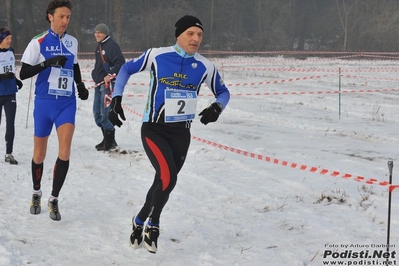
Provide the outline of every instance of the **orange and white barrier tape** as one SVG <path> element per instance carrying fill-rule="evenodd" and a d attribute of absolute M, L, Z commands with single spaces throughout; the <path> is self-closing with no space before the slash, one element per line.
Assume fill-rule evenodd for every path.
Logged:
<path fill-rule="evenodd" d="M 370 178 L 366 179 L 365 177 L 358 175 L 354 175 L 347 173 L 342 173 L 338 171 L 333 171 L 323 168 L 312 166 L 304 165 L 306 164 L 291 163 L 287 161 L 262 155 L 228 146 L 207 140 L 194 136 L 192 136 L 192 139 L 214 146 L 218 148 L 222 149 L 245 156 L 267 162 L 273 163 L 279 165 L 288 167 L 320 174 L 324 175 L 328 175 L 334 177 L 340 177 L 346 179 L 351 179 L 355 181 L 364 182 L 368 184 L 376 184 L 382 186 L 386 186 L 390 183 L 386 181 L 379 181 L 374 178 Z"/>
<path fill-rule="evenodd" d="M 288 161 L 270 157 L 243 150 L 204 139 L 196 136 L 192 136 L 191 138 L 200 142 L 228 151 L 251 158 L 283 166 L 319 174 L 323 175 L 327 175 L 333 177 L 340 177 L 346 179 L 351 179 L 358 182 L 364 182 L 372 185 L 389 186 L 389 189 L 393 189 L 399 186 L 399 185 L 395 186 L 391 185 L 386 181 L 380 181 L 375 178 L 365 178 L 364 176 L 349 174 L 351 173 L 343 173 L 336 170 L 332 171 L 325 168 L 321 168 L 314 166 L 309 166 L 304 164 L 300 164 L 293 162 L 288 162 Z M 121 105 L 124 109 L 136 115 L 137 116 L 142 117 L 142 114 L 132 109 L 125 105 Z"/>

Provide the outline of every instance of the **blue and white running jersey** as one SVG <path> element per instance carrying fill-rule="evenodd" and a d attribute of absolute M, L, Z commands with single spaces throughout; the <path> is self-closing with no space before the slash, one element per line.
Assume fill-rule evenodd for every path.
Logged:
<path fill-rule="evenodd" d="M 177 94 L 187 97 L 187 92 L 194 92 L 197 96 L 200 90 L 201 84 L 205 83 L 215 96 L 217 102 L 221 103 L 224 109 L 230 98 L 230 94 L 214 64 L 200 54 L 189 55 L 176 44 L 173 46 L 149 49 L 140 56 L 125 63 L 121 68 L 118 74 L 114 88 L 113 97 L 122 95 L 126 84 L 132 74 L 146 70 L 150 72 L 150 84 L 149 91 L 143 117 L 143 122 L 148 122 L 159 123 L 168 122 L 164 117 L 168 117 L 168 111 L 164 109 L 166 105 L 165 100 L 172 101 L 167 91 L 181 91 Z M 190 109 L 191 116 L 187 116 L 187 121 L 191 120 L 195 106 Z M 173 110 L 169 112 L 171 117 L 178 117 L 173 115 Z M 178 119 L 176 122 L 182 122 Z M 192 101 L 187 101 L 191 104 Z"/>
<path fill-rule="evenodd" d="M 16 71 L 15 66 L 15 57 L 13 48 L 10 47 L 9 49 L 0 49 L 0 74 L 5 74 L 9 72 L 11 72 L 15 74 Z M 11 79 L 0 80 L 0 96 L 5 96 L 14 94 L 18 91 L 15 78 Z"/>
<path fill-rule="evenodd" d="M 78 63 L 77 57 L 78 47 L 78 42 L 76 38 L 66 33 L 64 33 L 61 37 L 50 29 L 49 30 L 38 35 L 33 38 L 28 45 L 23 54 L 21 61 L 22 62 L 33 66 L 45 61 L 47 59 L 60 55 L 62 55 L 68 58 L 64 67 L 65 68 L 49 67 L 40 72 L 37 77 L 35 92 L 36 97 L 43 98 L 54 99 L 58 97 L 75 97 L 74 72 L 73 74 L 74 64 Z"/>

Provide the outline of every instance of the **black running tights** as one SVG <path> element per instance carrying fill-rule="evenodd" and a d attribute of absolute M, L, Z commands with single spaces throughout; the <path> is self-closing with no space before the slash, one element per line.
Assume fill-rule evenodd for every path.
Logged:
<path fill-rule="evenodd" d="M 6 149 L 6 154 L 10 154 L 13 152 L 13 148 L 15 133 L 15 121 L 17 105 L 16 102 L 16 94 L 11 94 L 13 95 L 0 96 L 0 120 L 1 120 L 2 110 L 4 106 L 4 108 L 6 120 L 6 129 L 5 133 Z M 1 125 L 1 121 L 0 122 Z"/>
<path fill-rule="evenodd" d="M 152 224 L 159 224 L 162 210 L 169 198 L 169 196 L 176 184 L 177 180 L 177 176 L 185 161 L 191 138 L 190 129 L 186 128 L 173 127 L 154 123 L 143 123 L 141 130 L 141 136 L 144 149 L 151 163 L 155 170 L 155 175 L 153 183 L 147 194 L 145 203 L 138 215 L 138 217 L 141 221 L 145 221 L 149 217 Z"/>

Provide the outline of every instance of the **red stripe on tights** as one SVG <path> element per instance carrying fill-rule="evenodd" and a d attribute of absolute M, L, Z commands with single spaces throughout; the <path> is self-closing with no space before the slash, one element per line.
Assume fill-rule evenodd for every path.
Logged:
<path fill-rule="evenodd" d="M 163 155 L 160 150 L 155 143 L 148 138 L 146 137 L 145 139 L 149 147 L 154 154 L 159 164 L 160 168 L 160 176 L 162 183 L 162 191 L 167 190 L 165 189 L 169 186 L 170 180 L 170 172 L 166 161 Z"/>

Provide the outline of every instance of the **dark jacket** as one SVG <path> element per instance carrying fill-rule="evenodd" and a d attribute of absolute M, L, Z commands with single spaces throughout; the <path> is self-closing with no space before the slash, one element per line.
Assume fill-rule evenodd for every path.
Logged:
<path fill-rule="evenodd" d="M 95 52 L 95 66 L 92 72 L 92 78 L 96 84 L 102 82 L 105 76 L 109 74 L 118 74 L 121 67 L 125 62 L 125 59 L 123 55 L 119 45 L 108 35 L 104 40 L 97 45 Z M 105 62 L 104 64 L 100 54 L 101 49 Z"/>

